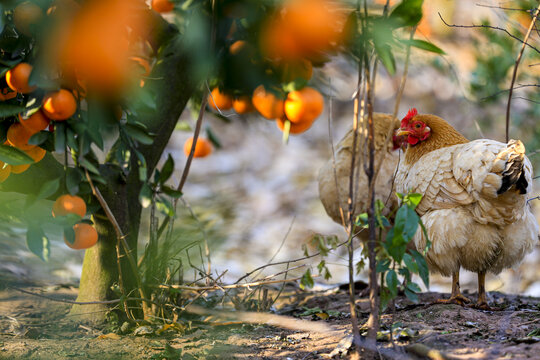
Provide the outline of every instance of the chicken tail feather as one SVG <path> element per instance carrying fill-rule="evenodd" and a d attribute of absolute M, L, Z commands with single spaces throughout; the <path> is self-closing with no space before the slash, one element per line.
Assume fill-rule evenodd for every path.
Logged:
<path fill-rule="evenodd" d="M 524 194 L 527 192 L 528 182 L 525 176 L 525 172 L 523 171 L 525 152 L 525 148 L 522 142 L 518 140 L 510 140 L 507 145 L 507 148 L 498 155 L 497 158 L 501 159 L 506 159 L 506 165 L 504 170 L 502 173 L 502 183 L 500 188 L 498 189 L 497 194 L 501 194 L 508 191 L 513 185 L 520 194 Z"/>

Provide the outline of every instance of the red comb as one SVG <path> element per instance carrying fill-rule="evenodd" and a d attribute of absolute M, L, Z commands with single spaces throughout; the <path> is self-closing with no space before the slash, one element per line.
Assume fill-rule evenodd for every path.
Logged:
<path fill-rule="evenodd" d="M 417 109 L 415 108 L 411 108 L 401 122 L 401 127 L 406 127 L 406 126 L 411 119 L 418 114 Z"/>

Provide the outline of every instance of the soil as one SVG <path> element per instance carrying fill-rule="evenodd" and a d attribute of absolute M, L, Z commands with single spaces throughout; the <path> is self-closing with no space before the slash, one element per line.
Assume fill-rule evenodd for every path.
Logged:
<path fill-rule="evenodd" d="M 337 288 L 321 292 L 307 292 L 296 289 L 281 296 L 276 304 L 275 313 L 327 325 L 332 329 L 327 332 L 299 331 L 263 325 L 216 321 L 210 317 L 192 321 L 189 328 L 181 329 L 154 325 L 119 330 L 119 324 L 110 323 L 100 327 L 78 324 L 67 315 L 71 305 L 19 292 L 12 287 L 0 291 L 0 359 L 256 359 L 323 359 L 337 353 L 336 348 L 346 351 L 350 330 L 350 317 L 347 292 Z M 409 345 L 416 344 L 413 348 L 439 350 L 445 358 L 470 359 L 531 359 L 540 357 L 540 299 L 492 292 L 489 298 L 494 311 L 483 311 L 457 305 L 435 304 L 435 300 L 449 295 L 431 292 L 422 294 L 417 304 L 401 296 L 397 298 L 394 312 L 387 310 L 381 317 L 382 328 L 378 344 L 383 358 L 420 359 Z M 18 284 L 18 288 L 42 294 L 57 299 L 76 299 L 76 289 L 68 286 L 37 288 Z M 368 318 L 368 299 L 358 296 L 357 305 L 361 324 Z M 389 341 L 391 324 L 394 324 L 393 343 Z M 465 294 L 474 300 L 476 294 Z"/>

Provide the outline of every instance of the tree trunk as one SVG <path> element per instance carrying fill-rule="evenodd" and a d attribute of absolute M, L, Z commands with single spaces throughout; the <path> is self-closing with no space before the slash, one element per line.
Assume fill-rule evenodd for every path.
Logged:
<path fill-rule="evenodd" d="M 168 42 L 167 47 L 161 51 L 162 57 L 154 69 L 151 77 L 156 80 L 149 79 L 146 86 L 151 86 L 156 95 L 157 111 L 142 116 L 139 120 L 147 126 L 150 132 L 156 134 L 153 146 L 139 146 L 139 151 L 145 156 L 149 177 L 153 172 L 175 128 L 178 119 L 195 89 L 195 84 L 199 83 L 198 79 L 194 79 L 189 70 L 190 58 L 183 52 L 180 44 L 173 39 Z M 117 240 L 116 233 L 102 213 L 96 217 L 96 224 L 99 235 L 98 245 L 86 251 L 77 301 L 84 302 L 109 300 L 115 297 L 110 288 L 121 279 L 126 293 L 140 298 L 139 292 L 134 291 L 137 287 L 134 274 L 126 256 L 121 257 L 121 273 L 118 272 L 116 246 Z M 102 166 L 100 170 L 108 182 L 108 186 L 99 186 L 100 190 L 126 237 L 130 249 L 137 262 L 137 244 L 141 212 L 141 206 L 138 199 L 142 184 L 139 178 L 139 170 L 136 161 L 132 161 L 132 167 L 126 179 L 122 179 L 119 174 L 108 170 L 107 166 Z M 93 305 L 74 305 L 71 311 L 77 321 L 97 323 L 102 322 L 106 319 L 106 311 L 110 309 L 109 304 L 97 304 Z M 125 255 L 123 247 L 120 252 Z"/>

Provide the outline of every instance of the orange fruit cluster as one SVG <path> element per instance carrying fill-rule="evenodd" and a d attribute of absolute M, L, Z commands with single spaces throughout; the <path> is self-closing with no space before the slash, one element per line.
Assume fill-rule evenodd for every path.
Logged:
<path fill-rule="evenodd" d="M 83 199 L 78 196 L 73 196 L 68 194 L 64 194 L 57 198 L 53 205 L 52 212 L 53 217 L 64 216 L 70 214 L 75 214 L 83 218 L 86 214 L 86 205 Z M 86 249 L 95 245 L 98 239 L 98 233 L 94 227 L 86 223 L 80 223 L 74 224 L 73 228 L 75 235 L 74 243 L 71 243 L 64 238 L 66 245 L 75 250 Z"/>

